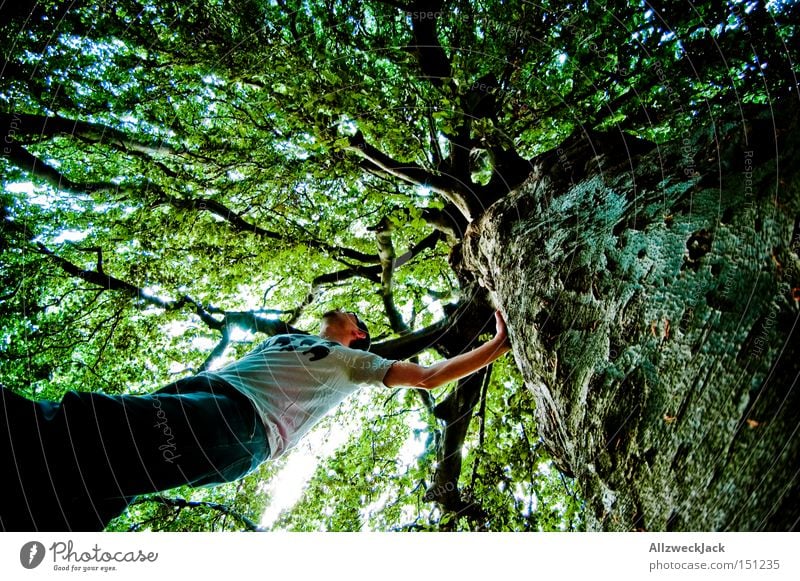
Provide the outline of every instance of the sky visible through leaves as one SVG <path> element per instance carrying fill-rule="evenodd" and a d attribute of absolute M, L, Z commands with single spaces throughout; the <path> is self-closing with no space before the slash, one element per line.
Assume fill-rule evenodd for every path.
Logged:
<path fill-rule="evenodd" d="M 57 399 L 70 388 L 142 394 L 180 377 L 233 360 L 278 330 L 280 322 L 315 333 L 319 315 L 334 306 L 362 312 L 378 344 L 430 327 L 471 299 L 449 260 L 464 235 L 465 214 L 478 211 L 527 178 L 529 158 L 552 149 L 579 128 L 616 128 L 662 143 L 703 112 L 723 108 L 734 92 L 743 105 L 767 103 L 793 90 L 786 82 L 797 71 L 797 2 L 609 3 L 449 2 L 422 18 L 410 3 L 351 0 L 336 3 L 250 0 L 199 2 L 128 0 L 4 6 L 4 62 L 0 98 L 7 143 L 1 162 L 0 382 L 28 397 Z M 509 356 L 497 362 L 465 438 L 459 493 L 482 507 L 482 519 L 446 510 L 423 497 L 433 479 L 442 424 L 419 395 L 407 390 L 362 391 L 328 416 L 296 451 L 238 482 L 208 489 L 166 491 L 162 497 L 197 501 L 196 507 L 177 509 L 155 497 L 143 499 L 110 526 L 115 530 L 250 530 L 252 522 L 267 530 L 581 530 L 583 505 L 577 484 L 554 468 L 537 434 L 531 398 Z M 423 364 L 444 356 L 432 345 L 419 356 Z M 106 286 L 79 272 L 106 276 Z M 433 394 L 440 403 L 454 385 Z"/>

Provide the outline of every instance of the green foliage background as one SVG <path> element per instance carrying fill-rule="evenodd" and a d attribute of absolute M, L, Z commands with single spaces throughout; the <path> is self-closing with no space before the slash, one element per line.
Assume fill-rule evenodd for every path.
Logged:
<path fill-rule="evenodd" d="M 3 57 L 0 104 L 6 123 L 0 241 L 0 382 L 29 397 L 58 399 L 68 389 L 143 393 L 201 368 L 226 332 L 230 341 L 218 363 L 236 358 L 265 336 L 244 323 L 213 328 L 206 318 L 245 321 L 240 312 L 265 321 L 282 320 L 314 332 L 317 315 L 335 305 L 362 311 L 378 340 L 395 336 L 382 290 L 375 231 L 388 223 L 398 256 L 434 232 L 432 214 L 452 214 L 447 198 L 432 190 L 435 176 L 453 176 L 488 204 L 483 187 L 505 183 L 504 155 L 524 160 L 552 148 L 575 130 L 618 128 L 661 143 L 682 127 L 711 117 L 730 104 L 766 103 L 796 90 L 797 2 L 662 2 L 446 2 L 434 15 L 439 52 L 414 48 L 414 5 L 372 1 L 124 1 L 43 2 L 3 7 Z M 496 364 L 479 414 L 468 432 L 460 488 L 487 512 L 484 520 L 442 511 L 422 497 L 435 469 L 438 422 L 412 392 L 375 392 L 343 406 L 317 429 L 336 429 L 355 415 L 364 419 L 332 455 L 321 458 L 300 499 L 267 528 L 298 530 L 579 530 L 583 524 L 580 491 L 551 465 L 537 438 L 529 397 L 509 357 Z M 154 499 L 134 505 L 109 528 L 116 530 L 250 530 L 271 501 L 270 489 L 291 457 L 266 465 L 240 482 L 209 489 L 167 491 L 163 497 L 198 503 L 180 508 Z M 443 237 L 394 271 L 391 298 L 409 329 L 421 329 L 441 319 L 443 306 L 466 300 L 447 258 L 458 237 Z M 353 145 L 356 132 L 388 158 L 421 169 L 430 179 L 407 180 L 369 166 Z M 27 133 L 19 127 L 22 114 L 82 122 L 69 131 Z M 67 271 L 54 255 L 83 271 L 99 271 L 138 290 L 132 292 L 101 286 Z M 419 454 L 409 462 L 399 456 L 407 441 Z"/>

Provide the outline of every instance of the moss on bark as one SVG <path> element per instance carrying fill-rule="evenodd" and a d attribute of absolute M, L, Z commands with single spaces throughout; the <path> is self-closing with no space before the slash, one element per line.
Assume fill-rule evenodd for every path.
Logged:
<path fill-rule="evenodd" d="M 541 435 L 561 469 L 578 477 L 587 499 L 587 525 L 593 530 L 789 530 L 797 526 L 800 508 L 788 499 L 798 497 L 800 458 L 797 321 L 800 274 L 800 146 L 797 115 L 779 108 L 772 112 L 751 108 L 745 121 L 718 119 L 715 124 L 660 147 L 617 134 L 577 134 L 556 150 L 534 159 L 535 172 L 524 185 L 494 205 L 471 226 L 464 243 L 463 260 L 506 314 L 517 362 L 536 401 Z"/>

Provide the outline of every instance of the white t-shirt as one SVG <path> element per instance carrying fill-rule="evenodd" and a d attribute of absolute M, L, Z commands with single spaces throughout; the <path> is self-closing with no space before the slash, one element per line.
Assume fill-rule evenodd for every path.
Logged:
<path fill-rule="evenodd" d="M 317 422 L 350 394 L 365 385 L 381 385 L 392 361 L 362 350 L 351 349 L 335 342 L 311 335 L 292 334 L 275 336 L 260 344 L 246 356 L 218 370 L 199 374 L 219 378 L 241 391 L 253 401 L 265 425 L 272 459 L 277 458 L 296 445 Z"/>

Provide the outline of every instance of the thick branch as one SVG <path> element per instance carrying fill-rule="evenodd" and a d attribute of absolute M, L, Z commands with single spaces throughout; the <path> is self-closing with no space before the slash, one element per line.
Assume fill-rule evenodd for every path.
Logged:
<path fill-rule="evenodd" d="M 441 238 L 441 233 L 437 231 L 434 231 L 395 260 L 395 269 L 399 268 L 404 265 L 425 250 L 434 248 Z"/>
<path fill-rule="evenodd" d="M 367 163 L 365 169 L 378 171 L 395 177 L 412 184 L 426 187 L 453 203 L 464 216 L 469 220 L 478 214 L 479 207 L 477 201 L 467 188 L 467 184 L 459 181 L 449 176 L 434 174 L 415 164 L 399 162 L 389 157 L 366 142 L 362 133 L 358 132 L 355 136 L 350 138 L 350 145 L 346 150 L 358 153 Z"/>
<path fill-rule="evenodd" d="M 41 160 L 16 143 L 11 143 L 3 146 L 3 156 L 8 158 L 14 165 L 49 184 L 58 190 L 67 192 L 72 194 L 79 195 L 104 189 L 111 189 L 117 187 L 109 183 L 83 184 L 72 181 L 54 168 Z"/>
<path fill-rule="evenodd" d="M 385 341 L 375 344 L 371 347 L 370 351 L 383 357 L 398 360 L 408 359 L 437 344 L 448 331 L 451 325 L 450 319 L 446 318 L 423 329 L 408 334 L 398 338 Z"/>
<path fill-rule="evenodd" d="M 59 256 L 39 242 L 38 247 L 42 253 L 48 256 L 66 272 L 71 275 L 82 279 L 103 289 L 120 291 L 138 300 L 169 310 L 180 308 L 184 303 L 183 299 L 179 301 L 168 299 L 162 299 L 147 292 L 143 289 L 122 280 L 106 274 L 100 270 L 86 270 Z"/>
<path fill-rule="evenodd" d="M 292 241 L 285 235 L 269 231 L 247 222 L 240 214 L 213 200 L 207 199 L 183 199 L 168 195 L 156 184 L 151 183 L 147 185 L 151 190 L 159 192 L 163 200 L 178 208 L 192 208 L 207 211 L 225 220 L 237 231 L 246 231 L 260 237 L 292 243 L 301 243 L 327 253 L 335 258 L 347 258 L 370 264 L 378 264 L 379 257 L 363 253 L 352 249 L 331 245 L 318 240 Z M 119 186 L 110 182 L 82 183 L 72 181 L 57 170 L 30 153 L 20 145 L 13 143 L 3 147 L 4 154 L 14 165 L 49 184 L 58 190 L 77 195 L 108 190 L 123 190 L 129 193 L 133 191 L 133 186 Z"/>
<path fill-rule="evenodd" d="M 281 334 L 306 334 L 306 332 L 298 329 L 278 319 L 272 319 L 261 316 L 258 312 L 246 311 L 241 312 L 237 311 L 225 311 L 224 324 L 227 326 L 235 326 L 256 333 L 262 333 L 271 336 Z"/>
<path fill-rule="evenodd" d="M 339 283 L 358 276 L 365 278 L 376 283 L 381 283 L 381 276 L 382 265 L 378 265 L 366 267 L 354 267 L 318 276 L 312 281 L 312 294 L 317 292 L 318 288 L 323 285 Z M 394 269 L 401 267 L 417 256 L 423 251 L 434 247 L 441 237 L 441 233 L 437 231 L 432 233 L 425 238 L 394 261 Z"/>
<path fill-rule="evenodd" d="M 125 151 L 134 151 L 154 155 L 166 155 L 176 153 L 172 147 L 152 140 L 143 141 L 132 138 L 124 132 L 104 125 L 69 119 L 58 116 L 49 116 L 15 113 L 0 113 L 0 131 L 7 141 L 15 136 L 22 135 L 48 137 L 61 135 L 77 137 L 92 143 L 106 143 L 111 144 Z"/>
<path fill-rule="evenodd" d="M 120 291 L 138 300 L 169 310 L 176 310 L 190 303 L 207 326 L 222 332 L 221 340 L 203 364 L 200 370 L 206 370 L 216 358 L 222 355 L 230 342 L 229 331 L 231 327 L 237 327 L 255 333 L 262 333 L 270 336 L 289 333 L 306 333 L 280 320 L 263 317 L 259 312 L 224 311 L 222 321 L 215 318 L 197 302 L 187 296 L 177 300 L 162 299 L 146 292 L 141 288 L 104 273 L 102 269 L 102 252 L 95 248 L 89 249 L 98 252 L 98 270 L 86 270 L 57 255 L 42 244 L 38 243 L 39 250 L 50 257 L 67 273 L 107 290 Z"/>
<path fill-rule="evenodd" d="M 489 366 L 459 381 L 454 389 L 434 408 L 434 415 L 445 423 L 444 435 L 438 449 L 439 460 L 433 483 L 426 492 L 425 499 L 439 502 L 444 509 L 473 517 L 480 517 L 482 513 L 480 507 L 473 503 L 462 500 L 458 485 L 462 464 L 461 449 L 475 408 L 491 371 Z M 447 357 L 452 357 L 475 347 L 479 336 L 491 329 L 489 321 L 493 319 L 491 307 L 471 301 L 456 308 L 449 313 L 447 331 L 441 334 L 437 341 L 437 350 Z"/>
<path fill-rule="evenodd" d="M 473 147 L 477 143 L 470 137 L 472 122 L 470 115 L 465 115 L 455 135 L 445 134 L 450 143 L 450 154 L 444 163 L 443 169 L 451 176 L 455 176 L 463 183 L 471 183 L 470 157 Z"/>
<path fill-rule="evenodd" d="M 177 310 L 188 304 L 193 305 L 198 315 L 208 327 L 217 330 L 224 330 L 230 322 L 227 317 L 231 316 L 237 322 L 244 319 L 241 313 L 226 313 L 222 320 L 215 319 L 204 307 L 194 300 L 187 296 L 183 296 L 179 300 L 163 299 L 145 291 L 144 289 L 105 273 L 102 267 L 102 252 L 98 249 L 92 249 L 98 252 L 98 265 L 96 270 L 88 270 L 76 265 L 64 258 L 57 255 L 41 243 L 37 243 L 37 246 L 42 253 L 48 256 L 65 272 L 97 286 L 105 290 L 119 291 L 143 302 L 168 310 Z M 255 330 L 283 328 L 277 325 L 262 323 L 255 323 L 246 327 Z"/>
<path fill-rule="evenodd" d="M 213 329 L 224 329 L 224 321 L 216 320 L 211 313 L 211 311 L 216 312 L 220 312 L 219 310 L 212 307 L 205 307 L 188 296 L 184 295 L 181 300 L 195 307 L 195 311 L 202 321 L 209 327 Z"/>
<path fill-rule="evenodd" d="M 436 24 L 436 18 L 430 18 L 430 15 L 442 9 L 443 1 L 417 0 L 414 4 L 414 9 L 411 13 L 412 19 L 413 44 L 408 47 L 416 53 L 419 66 L 423 74 L 422 77 L 428 79 L 437 87 L 443 86 L 444 82 L 452 77 L 452 70 L 450 61 L 439 41 Z"/>
<path fill-rule="evenodd" d="M 486 420 L 485 416 L 488 387 L 491 379 L 492 371 L 492 365 L 490 365 L 484 377 L 480 398 L 480 404 L 477 416 L 480 420 L 480 428 L 478 440 L 478 450 L 483 450 L 485 436 Z M 473 464 L 472 475 L 470 481 L 470 489 L 473 489 L 481 456 L 478 454 Z M 522 425 L 524 434 L 524 424 L 523 427 Z"/>
<path fill-rule="evenodd" d="M 392 239 L 391 228 L 388 219 L 384 218 L 376 229 L 376 238 L 381 265 L 381 285 L 380 292 L 386 313 L 392 330 L 400 334 L 406 334 L 409 330 L 394 302 L 393 289 L 392 283 L 396 256 Z"/>
<path fill-rule="evenodd" d="M 437 128 L 431 110 L 429 109 L 426 114 L 426 118 L 428 126 L 430 141 L 430 146 L 433 158 L 433 163 L 435 167 L 438 167 L 442 162 L 444 158 L 441 148 L 439 144 Z"/>
<path fill-rule="evenodd" d="M 222 329 L 222 336 L 219 343 L 215 347 L 200 367 L 198 372 L 207 371 L 215 360 L 223 355 L 229 344 L 230 340 L 230 333 L 228 327 Z"/>
<path fill-rule="evenodd" d="M 380 266 L 373 267 L 351 268 L 338 271 L 317 276 L 312 282 L 313 290 L 323 285 L 330 284 L 336 284 L 357 276 L 360 276 L 377 283 L 379 282 L 379 274 Z"/>
<path fill-rule="evenodd" d="M 442 209 L 432 208 L 425 208 L 422 213 L 422 218 L 431 226 L 440 232 L 455 240 L 460 240 L 464 237 L 468 224 L 458 212 L 456 208 L 451 204 L 449 204 Z"/>
<path fill-rule="evenodd" d="M 247 530 L 254 531 L 262 530 L 259 525 L 247 517 L 223 504 L 205 501 L 191 501 L 181 498 L 169 498 L 161 496 L 136 498 L 131 504 L 141 504 L 149 502 L 155 502 L 171 508 L 175 508 L 179 511 L 185 508 L 205 508 L 213 510 L 234 518 L 243 524 Z"/>
<path fill-rule="evenodd" d="M 471 505 L 462 501 L 458 487 L 458 481 L 461 473 L 463 444 L 472 416 L 472 412 L 479 400 L 487 370 L 483 369 L 459 381 L 456 388 L 443 402 L 436 406 L 436 416 L 441 418 L 440 409 L 445 406 L 452 415 L 447 418 L 441 447 L 439 451 L 439 459 L 433 483 L 426 492 L 425 499 L 438 501 L 447 511 L 462 512 L 470 509 Z"/>
<path fill-rule="evenodd" d="M 488 206 L 519 186 L 529 177 L 533 170 L 533 164 L 521 156 L 512 148 L 508 149 L 498 146 L 488 151 L 492 161 L 493 173 L 490 182 L 479 190 L 481 198 Z"/>
<path fill-rule="evenodd" d="M 309 240 L 295 241 L 289 240 L 285 234 L 281 234 L 264 229 L 249 222 L 240 214 L 220 203 L 210 199 L 183 199 L 164 194 L 165 198 L 171 205 L 180 208 L 191 208 L 209 212 L 223 219 L 231 225 L 236 231 L 247 232 L 259 237 L 287 242 L 300 243 L 327 253 L 334 257 L 348 258 L 369 264 L 375 264 L 379 262 L 378 256 L 363 253 L 352 249 L 334 246 L 318 240 Z"/>
<path fill-rule="evenodd" d="M 401 337 L 374 344 L 370 350 L 383 357 L 400 360 L 410 358 L 428 348 L 435 347 L 438 352 L 446 357 L 452 357 L 475 346 L 471 339 L 493 329 L 494 311 L 488 307 L 477 308 L 474 300 L 467 303 L 456 305 L 445 305 L 446 317 L 430 326 Z"/>

